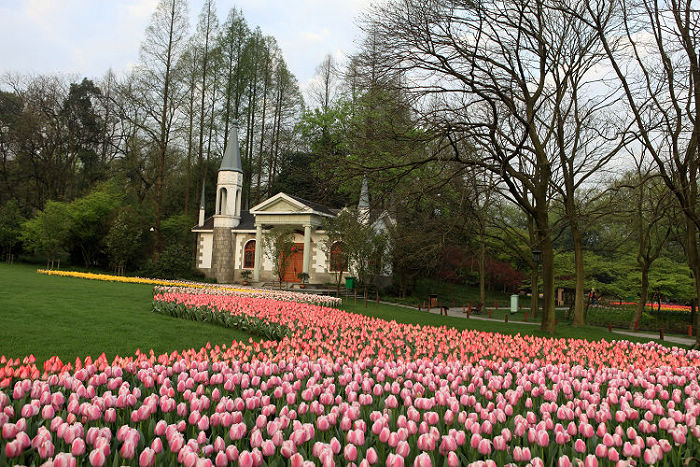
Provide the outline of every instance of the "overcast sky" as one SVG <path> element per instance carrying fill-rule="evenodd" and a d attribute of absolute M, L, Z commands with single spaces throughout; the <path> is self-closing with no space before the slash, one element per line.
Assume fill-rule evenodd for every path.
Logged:
<path fill-rule="evenodd" d="M 0 30 L 3 36 L 0 42 L 0 75 L 8 72 L 31 73 L 51 73 L 58 72 L 100 79 L 109 67 L 118 72 L 126 70 L 138 60 L 139 47 L 157 0 L 0 0 Z M 240 8 L 251 27 L 260 26 L 264 34 L 271 35 L 277 39 L 290 68 L 304 88 L 313 76 L 316 68 L 326 54 L 340 55 L 352 52 L 361 35 L 356 26 L 356 19 L 372 0 L 216 0 L 217 15 L 222 23 L 233 6 Z M 193 31 L 203 0 L 189 0 L 189 12 Z"/>

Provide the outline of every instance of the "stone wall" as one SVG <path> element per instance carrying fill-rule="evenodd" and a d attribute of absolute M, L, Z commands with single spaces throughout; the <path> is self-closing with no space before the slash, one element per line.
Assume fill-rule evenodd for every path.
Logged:
<path fill-rule="evenodd" d="M 213 230 L 213 242 L 212 269 L 213 274 L 219 283 L 232 283 L 234 279 L 234 272 L 235 268 L 234 261 L 234 247 L 233 236 L 230 228 L 222 227 L 215 227 Z"/>

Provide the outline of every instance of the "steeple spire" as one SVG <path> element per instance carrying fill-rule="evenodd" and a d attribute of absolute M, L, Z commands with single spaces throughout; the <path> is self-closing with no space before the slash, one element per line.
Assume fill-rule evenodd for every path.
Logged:
<path fill-rule="evenodd" d="M 369 199 L 368 184 L 366 176 L 363 177 L 361 191 L 357 209 L 358 213 L 358 220 L 366 225 L 369 224 L 369 216 L 370 206 Z"/>
<path fill-rule="evenodd" d="M 222 161 L 220 166 L 219 171 L 236 171 L 242 173 L 242 167 L 241 160 L 238 137 L 238 122 L 234 121 L 232 125 Z"/>
<path fill-rule="evenodd" d="M 201 227 L 204 223 L 205 215 L 205 183 L 203 182 L 201 193 L 200 205 L 199 210 L 199 224 Z"/>

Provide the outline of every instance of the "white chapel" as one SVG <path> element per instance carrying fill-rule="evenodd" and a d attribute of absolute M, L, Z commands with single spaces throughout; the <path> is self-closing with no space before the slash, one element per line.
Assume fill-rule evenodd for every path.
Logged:
<path fill-rule="evenodd" d="M 284 274 L 284 282 L 300 282 L 299 273 L 307 273 L 309 283 L 334 283 L 336 272 L 332 270 L 332 265 L 343 264 L 338 259 L 332 260 L 331 255 L 341 254 L 341 245 L 333 245 L 329 252 L 326 243 L 327 237 L 322 229 L 324 219 L 335 217 L 340 211 L 281 192 L 247 210 L 241 210 L 241 202 L 243 177 L 237 129 L 233 127 L 218 173 L 216 194 L 215 211 L 213 216 L 205 218 L 204 189 L 201 200 L 198 225 L 191 230 L 197 236 L 197 252 L 196 267 L 208 277 L 214 278 L 220 283 L 230 283 L 241 280 L 241 272 L 247 270 L 252 271 L 252 282 L 273 282 L 277 280 L 272 259 L 264 255 L 263 240 L 265 231 L 276 226 L 292 226 L 295 231 L 295 248 Z M 365 180 L 357 211 L 368 220 L 369 198 Z"/>

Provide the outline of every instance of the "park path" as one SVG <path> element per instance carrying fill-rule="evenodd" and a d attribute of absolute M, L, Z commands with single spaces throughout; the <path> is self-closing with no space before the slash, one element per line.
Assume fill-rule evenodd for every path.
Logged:
<path fill-rule="evenodd" d="M 617 329 L 613 329 L 612 333 L 616 334 L 632 336 L 640 338 L 646 338 L 650 340 L 658 340 L 660 335 L 643 332 L 639 332 Z M 666 342 L 691 346 L 696 342 L 693 338 L 665 334 L 664 341 Z M 448 316 L 463 318 L 467 318 L 461 307 L 452 307 L 448 309 Z M 503 323 L 503 319 L 487 318 L 489 317 L 471 314 L 469 318 L 470 319 Z M 511 316 L 508 323 L 533 326 L 539 326 L 539 322 L 526 321 L 514 319 Z M 416 307 L 407 305 L 390 302 L 380 301 L 383 304 L 396 306 L 416 310 Z M 440 314 L 440 310 L 436 308 L 429 311 L 433 314 Z"/>

